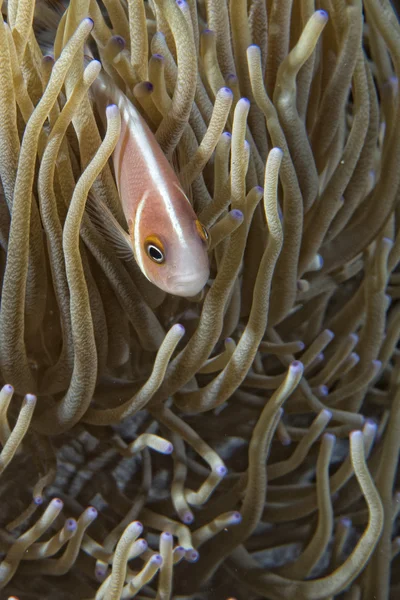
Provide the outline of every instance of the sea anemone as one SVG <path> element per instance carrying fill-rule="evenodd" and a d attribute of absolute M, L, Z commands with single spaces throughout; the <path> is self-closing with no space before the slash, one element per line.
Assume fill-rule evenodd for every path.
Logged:
<path fill-rule="evenodd" d="M 0 332 L 0 598 L 86 600 L 151 599 L 260 600 L 299 599 L 394 600 L 400 597 L 399 482 L 397 468 L 400 445 L 400 269 L 400 24 L 389 0 L 74 0 L 64 4 L 11 0 L 3 3 L 0 24 L 0 261 L 1 283 Z M 134 261 L 121 258 L 93 216 L 93 200 L 101 200 L 123 226 L 123 215 L 110 159 L 120 133 L 120 115 L 115 106 L 108 107 L 106 128 L 93 105 L 90 88 L 102 68 L 142 114 L 187 190 L 197 216 L 210 232 L 210 280 L 197 297 L 180 298 L 165 294 L 145 278 Z"/>

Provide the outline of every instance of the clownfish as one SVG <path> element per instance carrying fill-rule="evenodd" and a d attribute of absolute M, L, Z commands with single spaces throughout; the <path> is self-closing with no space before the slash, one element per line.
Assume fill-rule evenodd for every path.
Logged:
<path fill-rule="evenodd" d="M 112 156 L 116 181 L 122 208 L 128 227 L 128 232 L 123 229 L 104 205 L 98 203 L 90 209 L 92 213 L 97 210 L 102 212 L 103 229 L 109 227 L 109 233 L 132 253 L 141 271 L 153 284 L 170 294 L 187 297 L 194 296 L 202 290 L 208 280 L 210 270 L 207 250 L 209 237 L 208 232 L 198 219 L 173 168 L 162 151 L 148 125 L 131 102 L 107 75 L 101 73 L 91 86 L 91 96 L 101 118 L 105 119 L 105 110 L 108 104 L 118 105 L 121 117 L 121 133 Z"/>

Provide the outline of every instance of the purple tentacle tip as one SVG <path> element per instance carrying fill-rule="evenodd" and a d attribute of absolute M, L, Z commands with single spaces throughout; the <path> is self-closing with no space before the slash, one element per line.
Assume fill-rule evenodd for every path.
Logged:
<path fill-rule="evenodd" d="M 282 446 L 290 446 L 290 445 L 292 442 L 292 440 L 288 437 L 284 437 L 284 438 L 280 440 Z"/>
<path fill-rule="evenodd" d="M 291 363 L 290 368 L 293 371 L 299 372 L 303 370 L 303 363 L 300 361 L 299 361 L 296 360 Z"/>
<path fill-rule="evenodd" d="M 374 421 L 371 419 L 367 419 L 365 423 L 365 427 L 375 433 L 376 432 L 378 428 L 378 424 Z"/>
<path fill-rule="evenodd" d="M 65 525 L 67 530 L 70 531 L 75 531 L 77 527 L 77 523 L 75 519 L 70 518 L 66 521 Z"/>
<path fill-rule="evenodd" d="M 241 513 L 237 511 L 232 514 L 231 519 L 232 524 L 237 524 L 241 522 L 242 521 L 242 517 Z"/>
<path fill-rule="evenodd" d="M 139 539 L 141 540 L 137 540 L 138 545 L 141 546 L 141 552 L 143 552 L 147 550 L 148 546 L 148 542 L 144 539 Z"/>
<path fill-rule="evenodd" d="M 198 551 L 193 548 L 191 549 L 186 551 L 186 557 L 185 557 L 187 561 L 193 563 L 198 561 L 200 556 Z"/>
<path fill-rule="evenodd" d="M 194 515 L 190 511 L 186 511 L 181 519 L 183 523 L 184 523 L 187 525 L 191 524 L 194 520 Z"/>
<path fill-rule="evenodd" d="M 244 217 L 243 212 L 237 209 L 232 209 L 230 212 L 231 216 L 236 219 L 239 220 L 243 219 Z"/>
<path fill-rule="evenodd" d="M 35 497 L 34 496 L 33 501 L 34 503 L 39 506 L 40 505 L 43 503 L 43 496 L 39 495 Z"/>
<path fill-rule="evenodd" d="M 160 567 L 163 561 L 163 560 L 161 556 L 162 555 L 156 554 L 152 556 L 150 560 L 153 564 L 159 565 Z"/>
<path fill-rule="evenodd" d="M 125 46 L 125 40 L 122 36 L 118 35 L 114 35 L 112 38 L 113 41 L 117 44 L 123 49 Z"/>
<path fill-rule="evenodd" d="M 227 473 L 227 468 L 223 465 L 218 465 L 215 469 L 215 473 L 220 477 L 224 477 Z"/>
<path fill-rule="evenodd" d="M 116 114 L 118 111 L 118 106 L 115 104 L 111 104 L 107 106 L 106 111 L 107 115 L 110 116 Z"/>
<path fill-rule="evenodd" d="M 138 521 L 133 521 L 132 523 L 131 521 L 130 527 L 136 531 L 136 535 L 138 536 L 142 533 L 144 528 L 142 523 Z"/>
<path fill-rule="evenodd" d="M 352 523 L 351 519 L 347 517 L 344 517 L 340 519 L 340 522 L 344 527 L 349 528 L 351 527 Z"/>
<path fill-rule="evenodd" d="M 106 578 L 107 568 L 104 566 L 96 566 L 95 571 L 95 576 L 98 581 L 102 582 Z"/>

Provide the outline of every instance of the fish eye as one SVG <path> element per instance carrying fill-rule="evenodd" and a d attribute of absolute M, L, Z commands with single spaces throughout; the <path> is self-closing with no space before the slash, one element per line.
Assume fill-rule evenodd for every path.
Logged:
<path fill-rule="evenodd" d="M 145 240 L 145 246 L 146 252 L 149 258 L 154 262 L 161 264 L 165 261 L 165 255 L 163 246 L 156 236 L 151 236 Z"/>
<path fill-rule="evenodd" d="M 207 243 L 209 240 L 209 234 L 207 230 L 202 224 L 199 220 L 196 220 L 196 228 L 199 235 L 203 241 Z"/>
<path fill-rule="evenodd" d="M 165 261 L 164 255 L 159 248 L 158 248 L 152 244 L 147 245 L 147 253 L 148 255 L 154 262 L 161 263 Z"/>

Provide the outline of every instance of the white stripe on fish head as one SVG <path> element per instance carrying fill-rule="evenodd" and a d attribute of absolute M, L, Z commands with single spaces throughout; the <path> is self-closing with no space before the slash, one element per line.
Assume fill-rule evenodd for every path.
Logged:
<path fill-rule="evenodd" d="M 140 230 L 141 220 L 146 201 L 150 195 L 150 191 L 146 191 L 139 202 L 136 212 L 135 217 L 133 229 L 133 239 L 134 249 L 136 260 L 141 270 L 149 280 L 143 260 L 142 255 L 142 250 Z"/>

